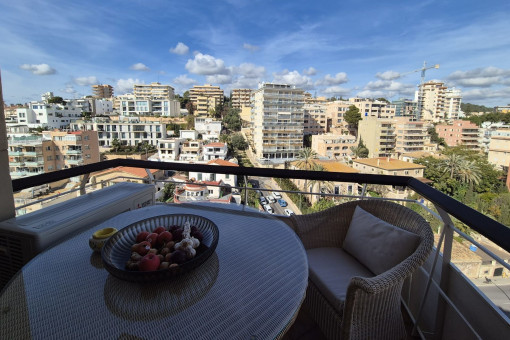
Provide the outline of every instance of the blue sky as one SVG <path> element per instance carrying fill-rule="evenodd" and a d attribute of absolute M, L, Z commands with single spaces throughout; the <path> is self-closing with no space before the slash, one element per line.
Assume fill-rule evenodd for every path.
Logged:
<path fill-rule="evenodd" d="M 510 104 L 510 0 L 486 1 L 457 0 L 453 1 L 375 0 L 300 1 L 230 0 L 204 1 L 126 0 L 120 1 L 0 0 L 0 65 L 2 76 L 4 100 L 9 104 L 39 99 L 41 93 L 51 91 L 66 98 L 80 97 L 91 94 L 90 85 L 97 83 L 112 84 L 116 94 L 131 92 L 133 83 L 149 83 L 155 81 L 171 85 L 181 94 L 195 84 L 209 83 L 221 86 L 227 95 L 232 88 L 255 88 L 261 80 L 294 84 L 318 95 L 352 97 L 412 98 L 420 77 L 418 70 L 426 60 L 429 65 L 440 64 L 440 68 L 427 71 L 426 80 L 440 80 L 463 90 L 463 101 L 491 106 Z"/>

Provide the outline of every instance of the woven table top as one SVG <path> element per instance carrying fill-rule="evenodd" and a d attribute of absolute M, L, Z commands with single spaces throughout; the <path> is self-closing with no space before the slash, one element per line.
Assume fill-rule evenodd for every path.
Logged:
<path fill-rule="evenodd" d="M 23 268 L 0 295 L 0 339 L 68 339 L 75 338 L 98 339 L 279 339 L 292 323 L 304 298 L 308 275 L 308 267 L 305 251 L 298 238 L 285 223 L 267 214 L 259 213 L 241 206 L 212 204 L 183 204 L 179 205 L 157 205 L 123 213 L 72 238 L 38 255 Z M 215 253 L 198 268 L 175 279 L 153 283 L 132 283 L 115 278 L 103 268 L 100 254 L 92 252 L 87 241 L 94 231 L 107 227 L 122 228 L 134 222 L 159 215 L 180 213 L 200 215 L 212 220 L 218 227 L 220 235 Z"/>

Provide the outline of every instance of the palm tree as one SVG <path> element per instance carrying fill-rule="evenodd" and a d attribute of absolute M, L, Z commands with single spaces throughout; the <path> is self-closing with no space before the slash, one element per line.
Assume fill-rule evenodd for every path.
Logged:
<path fill-rule="evenodd" d="M 471 184 L 478 184 L 481 179 L 481 171 L 476 162 L 472 160 L 468 160 L 465 156 L 454 153 L 450 153 L 441 165 L 441 170 L 445 173 L 449 173 L 449 178 L 453 179 L 457 179 L 465 183 Z"/>
<path fill-rule="evenodd" d="M 316 164 L 314 160 L 317 159 L 317 153 L 313 150 L 312 149 L 307 147 L 300 150 L 297 157 L 298 161 L 296 163 L 297 167 L 304 170 L 312 170 L 315 165 L 316 167 Z M 305 191 L 308 191 L 307 183 L 307 179 L 305 179 Z"/>
<path fill-rule="evenodd" d="M 312 191 L 317 184 L 318 186 L 318 190 L 319 196 L 321 192 L 322 194 L 321 187 L 326 189 L 328 193 L 329 193 L 333 192 L 334 188 L 331 182 L 320 180 L 312 180 L 311 179 L 310 184 Z M 314 164 L 313 168 L 310 170 L 317 171 L 327 171 L 325 167 L 321 164 Z"/>

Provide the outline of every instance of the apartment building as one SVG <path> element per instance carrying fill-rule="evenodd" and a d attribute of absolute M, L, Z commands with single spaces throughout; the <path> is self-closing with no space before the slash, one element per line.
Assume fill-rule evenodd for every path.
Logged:
<path fill-rule="evenodd" d="M 40 174 L 44 173 L 44 161 L 42 141 L 42 136 L 27 135 L 25 136 L 11 136 L 8 141 L 8 147 L 9 167 L 11 178 L 13 179 Z"/>
<path fill-rule="evenodd" d="M 28 107 L 18 108 L 16 111 L 18 124 L 26 125 L 30 128 L 37 128 L 39 127 L 51 129 L 68 129 L 70 124 L 76 120 L 81 119 L 82 115 L 82 111 L 79 103 L 75 100 L 70 100 L 65 104 L 49 103 L 42 101 L 34 101 L 29 103 Z"/>
<path fill-rule="evenodd" d="M 488 158 L 489 162 L 497 166 L 503 170 L 507 170 L 510 165 L 510 126 L 506 126 L 497 129 L 497 130 L 492 132 L 489 147 Z"/>
<path fill-rule="evenodd" d="M 294 159 L 302 148 L 304 125 L 304 91 L 292 85 L 265 83 L 261 83 L 253 96 L 252 121 L 252 132 L 255 156 L 262 161 L 268 160 L 277 163 L 281 163 L 285 161 Z"/>
<path fill-rule="evenodd" d="M 351 147 L 356 147 L 358 143 L 355 136 L 349 135 L 340 135 L 328 133 L 328 134 L 317 135 L 313 135 L 312 138 L 311 148 L 320 156 L 329 158 L 330 159 L 334 159 L 346 161 L 350 160 L 353 154 Z"/>
<path fill-rule="evenodd" d="M 364 145 L 369 149 L 369 158 L 378 157 L 391 157 L 395 152 L 396 143 L 395 126 L 394 121 L 389 119 L 381 119 L 374 116 L 368 116 L 359 122 L 358 129 L 358 141 L 362 138 Z"/>
<path fill-rule="evenodd" d="M 216 120 L 212 118 L 202 117 L 196 117 L 195 122 L 194 129 L 202 135 L 202 139 L 207 140 L 218 140 L 220 136 L 222 129 L 222 120 Z"/>
<path fill-rule="evenodd" d="M 395 116 L 398 117 L 411 117 L 416 118 L 417 112 L 417 102 L 410 99 L 406 99 L 402 98 L 391 102 L 393 103 L 391 104 L 395 106 Z"/>
<path fill-rule="evenodd" d="M 135 84 L 133 87 L 133 95 L 138 99 L 165 99 L 169 100 L 174 99 L 174 88 L 169 85 L 164 85 L 158 82 L 153 82 L 150 84 Z"/>
<path fill-rule="evenodd" d="M 495 108 L 497 112 L 506 113 L 510 113 L 510 104 L 509 104 L 505 106 L 499 106 L 495 107 Z"/>
<path fill-rule="evenodd" d="M 422 151 L 425 151 L 425 144 L 429 142 L 430 138 L 427 131 L 427 124 L 422 121 L 417 121 L 409 117 L 397 117 L 394 119 L 395 125 L 395 135 L 396 141 L 395 150 L 399 155 L 403 154 Z"/>
<path fill-rule="evenodd" d="M 358 98 L 350 98 L 349 101 L 350 105 L 356 106 L 359 110 L 363 119 L 369 117 L 373 117 L 385 119 L 392 119 L 395 115 L 396 109 L 395 105 L 390 104 L 386 102 L 372 99 Z"/>
<path fill-rule="evenodd" d="M 326 116 L 328 120 L 328 132 L 333 132 L 337 134 L 342 134 L 351 132 L 347 124 L 344 119 L 345 112 L 347 111 L 352 104 L 348 101 L 340 100 L 332 101 L 326 103 Z M 353 135 L 355 133 L 352 131 Z"/>
<path fill-rule="evenodd" d="M 233 89 L 231 95 L 231 103 L 233 108 L 243 109 L 241 108 L 243 107 L 250 107 L 251 105 L 251 96 L 254 90 L 250 89 Z"/>
<path fill-rule="evenodd" d="M 133 94 L 126 94 L 128 95 L 123 95 L 116 98 L 118 113 L 123 116 L 151 116 L 174 117 L 178 117 L 180 114 L 180 104 L 178 100 L 166 98 L 144 97 L 138 97 Z M 139 90 L 141 94 L 146 92 Z"/>
<path fill-rule="evenodd" d="M 328 101 L 326 97 L 316 97 L 312 96 L 309 92 L 305 92 L 304 97 L 304 101 L 305 105 L 308 104 L 324 104 L 324 105 L 328 103 Z"/>
<path fill-rule="evenodd" d="M 316 135 L 325 133 L 329 131 L 329 127 L 331 124 L 331 119 L 328 119 L 326 111 L 326 105 L 317 103 L 305 103 L 303 107 L 304 113 L 304 129 L 303 131 L 304 135 Z"/>
<path fill-rule="evenodd" d="M 75 167 L 81 165 L 91 164 L 100 161 L 100 156 L 97 131 L 75 131 L 71 132 L 49 131 L 43 132 L 43 140 L 42 144 L 44 164 L 44 171 L 47 172 Z"/>
<path fill-rule="evenodd" d="M 221 181 L 226 184 L 232 186 L 237 186 L 237 175 L 230 174 L 210 173 L 205 173 L 195 172 L 189 171 L 189 178 L 191 179 L 193 178 L 198 181 Z M 226 166 L 237 167 L 240 165 L 221 159 L 212 159 L 205 164 L 209 165 L 213 165 Z"/>
<path fill-rule="evenodd" d="M 166 162 L 172 162 L 178 160 L 179 158 L 181 144 L 185 141 L 185 139 L 179 138 L 165 138 L 159 140 L 158 147 L 158 160 Z"/>
<path fill-rule="evenodd" d="M 122 145 L 135 146 L 139 143 L 145 142 L 155 146 L 159 144 L 157 140 L 167 138 L 166 124 L 158 121 L 142 121 L 137 118 L 122 117 L 119 121 L 101 117 L 102 118 L 94 118 L 89 121 L 81 120 L 71 124 L 71 131 L 97 131 L 99 143 L 101 147 L 111 148 L 114 139 L 118 139 Z"/>
<path fill-rule="evenodd" d="M 188 161 L 195 162 L 202 161 L 203 157 L 202 156 L 202 141 L 200 140 L 187 140 L 187 141 L 182 142 L 179 156 L 179 160 L 182 161 Z"/>
<path fill-rule="evenodd" d="M 421 85 L 415 96 L 418 103 L 418 107 L 420 108 L 419 117 L 425 121 L 440 122 L 447 120 L 453 120 L 458 119 L 461 113 L 461 109 L 460 106 L 462 97 L 461 95 L 461 91 L 454 88 L 450 89 L 442 82 L 429 81 Z"/>
<path fill-rule="evenodd" d="M 357 159 L 353 160 L 352 167 L 361 173 L 370 174 L 375 174 L 401 176 L 410 176 L 424 180 L 423 177 L 425 166 L 395 159 L 388 157 L 375 157 L 377 158 Z M 394 186 L 382 186 L 372 186 L 373 190 L 383 195 L 383 197 L 400 199 L 407 198 L 410 191 L 406 187 Z"/>
<path fill-rule="evenodd" d="M 224 100 L 224 91 L 218 86 L 214 86 L 207 84 L 203 85 L 196 85 L 192 87 L 189 91 L 189 99 L 193 104 L 196 110 L 196 115 L 208 115 L 210 109 L 215 109 L 219 105 L 223 104 Z"/>
<path fill-rule="evenodd" d="M 214 143 L 210 143 L 204 146 L 203 149 L 203 159 L 204 161 L 208 161 L 216 159 L 223 159 L 223 160 L 227 157 L 228 149 L 227 143 L 216 142 Z"/>
<path fill-rule="evenodd" d="M 453 146 L 462 145 L 469 149 L 480 150 L 480 144 L 482 140 L 480 130 L 477 125 L 469 121 L 461 120 L 455 120 L 450 124 L 439 124 L 435 126 L 436 131 L 439 137 L 444 139 L 448 146 Z"/>
<path fill-rule="evenodd" d="M 92 87 L 93 97 L 98 98 L 112 98 L 114 94 L 114 90 L 112 86 L 111 85 L 103 84 L 99 85 L 92 85 Z"/>

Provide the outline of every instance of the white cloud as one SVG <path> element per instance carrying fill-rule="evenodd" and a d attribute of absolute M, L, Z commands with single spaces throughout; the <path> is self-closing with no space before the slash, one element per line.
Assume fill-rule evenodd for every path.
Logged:
<path fill-rule="evenodd" d="M 20 68 L 24 70 L 30 71 L 32 74 L 37 75 L 48 75 L 55 74 L 56 70 L 47 64 L 22 64 L 24 65 L 20 65 Z"/>
<path fill-rule="evenodd" d="M 175 54 L 182 55 L 187 54 L 189 51 L 189 47 L 183 43 L 182 42 L 178 42 L 175 48 L 170 48 L 170 52 Z"/>
<path fill-rule="evenodd" d="M 151 69 L 144 64 L 142 63 L 137 63 L 130 66 L 131 71 L 132 70 L 141 71 L 148 71 Z"/>
<path fill-rule="evenodd" d="M 232 76 L 230 75 L 216 74 L 218 75 L 212 75 L 206 76 L 206 79 L 207 83 L 216 84 L 228 84 L 232 83 Z"/>
<path fill-rule="evenodd" d="M 67 82 L 66 87 L 67 88 L 60 90 L 68 94 L 74 94 L 78 92 L 74 89 L 74 88 L 72 84 L 68 83 Z"/>
<path fill-rule="evenodd" d="M 187 78 L 189 77 L 186 75 L 181 75 L 173 79 L 173 82 L 179 85 L 184 86 L 190 86 L 197 83 L 197 81 L 191 78 Z"/>
<path fill-rule="evenodd" d="M 228 69 L 226 68 L 222 59 L 218 59 L 206 54 L 198 53 L 194 57 L 194 59 L 188 59 L 185 68 L 191 73 L 203 75 L 212 75 L 223 74 L 225 75 L 230 73 Z"/>
<path fill-rule="evenodd" d="M 381 73 L 379 71 L 376 75 L 376 77 L 382 80 L 392 80 L 400 78 L 401 76 L 399 72 L 389 70 Z"/>
<path fill-rule="evenodd" d="M 463 101 L 481 101 L 491 99 L 500 99 L 501 101 L 506 100 L 510 97 L 510 87 L 506 87 L 498 89 L 490 89 L 486 88 L 469 90 L 462 93 L 463 97 Z"/>
<path fill-rule="evenodd" d="M 140 79 L 134 79 L 131 78 L 127 79 L 119 79 L 115 88 L 115 93 L 118 94 L 123 94 L 134 91 L 133 90 L 133 88 L 135 84 L 144 84 L 144 82 L 139 80 Z"/>
<path fill-rule="evenodd" d="M 326 85 L 324 86 L 337 85 L 342 84 L 348 82 L 348 78 L 346 73 L 344 72 L 340 72 L 333 76 L 329 75 L 331 74 L 327 74 L 324 78 L 317 81 L 316 84 L 319 85 Z"/>
<path fill-rule="evenodd" d="M 98 81 L 96 77 L 94 76 L 90 76 L 88 77 L 77 77 L 73 79 L 74 83 L 81 86 L 88 86 L 93 85 L 98 83 Z"/>
<path fill-rule="evenodd" d="M 244 43 L 243 46 L 243 48 L 252 52 L 254 52 L 260 49 L 259 48 L 259 47 L 255 45 L 252 45 L 248 43 Z"/>
<path fill-rule="evenodd" d="M 256 66 L 255 64 L 247 63 L 243 63 L 237 67 L 233 67 L 233 73 L 248 78 L 260 78 L 264 76 L 266 72 L 266 71 L 265 67 L 261 66 Z"/>
<path fill-rule="evenodd" d="M 494 85 L 498 85 L 507 84 L 510 80 L 510 70 L 489 66 L 490 67 L 481 68 L 465 71 L 456 71 L 450 74 L 447 78 L 451 81 L 456 85 L 468 87 L 489 87 Z"/>
<path fill-rule="evenodd" d="M 303 74 L 305 75 L 312 76 L 317 74 L 317 70 L 313 67 L 309 67 L 308 69 L 303 70 Z"/>
<path fill-rule="evenodd" d="M 384 97 L 387 93 L 383 91 L 377 90 L 364 90 L 357 93 L 358 98 L 359 97 L 366 98 L 373 98 Z"/>
<path fill-rule="evenodd" d="M 273 73 L 274 80 L 272 81 L 275 83 L 294 85 L 301 88 L 305 89 L 309 89 L 313 87 L 313 83 L 310 77 L 301 74 L 295 70 L 291 72 L 285 69 L 281 72 Z"/>
<path fill-rule="evenodd" d="M 328 87 L 322 91 L 323 94 L 335 96 L 347 96 L 350 94 L 351 90 L 347 88 L 345 88 L 338 86 L 330 86 L 332 87 Z"/>

